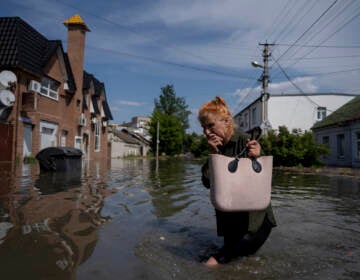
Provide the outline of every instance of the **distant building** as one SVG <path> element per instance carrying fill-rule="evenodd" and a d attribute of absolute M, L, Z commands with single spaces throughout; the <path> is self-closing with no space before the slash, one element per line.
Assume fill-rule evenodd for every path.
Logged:
<path fill-rule="evenodd" d="M 63 50 L 62 42 L 58 40 L 49 40 L 19 17 L 10 17 L 0 18 L 0 71 L 5 70 L 13 71 L 17 78 L 17 83 L 14 91 L 15 101 L 8 114 L 0 115 L 0 161 L 13 161 L 30 156 L 35 156 L 41 149 L 51 146 L 70 146 L 82 149 L 87 159 L 94 159 L 107 157 L 110 151 L 107 139 L 107 126 L 112 117 L 107 101 L 104 84 L 83 69 L 85 57 L 85 41 L 86 33 L 90 30 L 78 14 L 63 22 L 68 31 L 67 52 Z"/>
<path fill-rule="evenodd" d="M 113 126 L 112 127 L 109 132 L 108 136 L 112 146 L 111 153 L 111 158 L 120 158 L 128 156 L 146 156 L 150 148 L 150 142 L 146 139 L 140 135 L 132 132 L 125 129 L 120 130 Z"/>
<path fill-rule="evenodd" d="M 131 122 L 120 124 L 114 124 L 119 130 L 124 129 L 125 129 L 141 136 L 147 139 L 147 140 L 151 140 L 150 134 L 149 133 L 151 117 L 145 117 L 137 116 L 132 118 Z"/>
<path fill-rule="evenodd" d="M 330 155 L 324 156 L 323 160 L 327 165 L 355 167 L 360 167 L 360 95 L 350 101 L 321 121 L 316 123 L 312 128 L 315 138 L 317 142 L 328 146 L 330 150 Z"/>
<path fill-rule="evenodd" d="M 295 129 L 308 132 L 315 123 L 322 120 L 333 111 L 334 111 L 358 95 L 356 94 L 329 93 L 319 94 L 287 94 L 271 94 L 269 99 L 267 100 L 267 118 L 272 129 L 277 130 L 279 126 L 286 126 L 291 131 Z M 262 108 L 262 101 L 260 97 L 246 107 L 235 115 L 234 119 L 237 125 L 244 130 L 247 131 L 257 126 L 261 126 L 262 115 L 266 113 Z"/>

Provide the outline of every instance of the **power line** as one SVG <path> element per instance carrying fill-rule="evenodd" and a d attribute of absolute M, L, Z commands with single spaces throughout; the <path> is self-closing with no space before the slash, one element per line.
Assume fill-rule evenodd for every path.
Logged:
<path fill-rule="evenodd" d="M 302 16 L 300 12 L 296 13 L 295 17 L 290 20 L 292 21 L 288 24 L 284 25 L 284 27 L 282 31 L 278 36 L 278 37 L 273 40 L 275 42 L 279 40 L 282 36 L 285 37 L 296 28 L 296 27 L 314 7 L 319 2 L 316 0 L 314 0 L 313 4 L 302 14 Z M 300 11 L 304 10 L 305 6 L 309 4 L 308 0 L 307 2 L 306 0 L 301 7 L 301 8 L 297 9 Z M 286 29 L 288 29 L 287 33 L 284 35 Z M 300 16 L 301 16 L 299 19 L 296 18 Z"/>
<path fill-rule="evenodd" d="M 344 56 L 333 56 L 315 57 L 311 57 L 307 58 L 307 57 L 302 58 L 302 60 L 312 60 L 325 59 L 329 59 L 346 58 L 355 58 L 360 57 L 360 55 L 346 55 Z M 284 60 L 297 60 L 301 58 L 299 57 L 293 57 L 295 58 L 283 59 Z"/>
<path fill-rule="evenodd" d="M 348 20 L 332 33 L 322 41 L 321 41 L 319 46 L 320 46 L 324 43 L 330 39 L 337 33 L 359 16 L 360 16 L 360 11 L 358 12 Z M 289 66 L 288 67 L 292 66 L 296 64 L 302 59 L 312 53 L 317 47 L 316 47 L 312 49 L 307 53 L 301 57 L 296 61 Z M 351 70 L 346 70 L 333 72 L 316 74 L 316 75 L 331 74 L 338 73 L 355 71 L 359 69 L 349 69 Z"/>
<path fill-rule="evenodd" d="M 316 25 L 323 16 L 336 4 L 338 0 L 335 0 L 318 18 L 308 27 L 288 49 L 276 60 L 279 60 L 295 45 L 305 34 L 310 31 L 312 27 Z"/>
<path fill-rule="evenodd" d="M 325 17 L 324 20 L 322 23 L 323 25 L 321 28 L 319 21 L 319 25 L 315 27 L 315 29 L 319 27 L 320 28 L 322 29 L 318 30 L 314 30 L 312 31 L 312 35 L 310 34 L 306 40 L 305 45 L 308 41 L 309 42 L 315 38 L 313 37 L 319 36 L 317 35 L 322 33 L 324 29 L 325 29 L 337 18 L 343 13 L 344 13 L 346 9 L 350 7 L 355 2 L 349 2 L 348 4 L 339 11 L 336 11 L 340 8 L 338 6 L 336 10 L 332 9 L 328 14 L 330 17 L 330 13 L 334 13 L 335 12 L 336 14 L 332 16 L 325 22 Z M 293 52 L 292 56 L 293 56 L 300 51 L 300 47 L 296 47 L 296 48 Z"/>
<path fill-rule="evenodd" d="M 307 39 L 307 42 L 311 41 L 314 37 L 316 35 L 319 33 L 320 33 L 326 28 L 333 22 L 335 18 L 339 17 L 343 12 L 353 4 L 354 4 L 354 2 L 350 2 L 325 23 L 321 30 L 320 30 L 313 34 L 313 36 Z M 300 60 L 308 55 L 316 49 L 312 49 L 312 50 L 298 59 L 297 61 L 291 64 L 292 65 L 293 65 L 297 64 Z M 329 36 L 331 37 L 339 31 L 336 31 Z M 299 51 L 299 46 L 298 49 L 294 54 Z M 344 27 L 342 26 L 339 28 L 341 29 Z M 324 43 L 325 41 L 321 42 Z M 326 40 L 328 40 L 327 38 Z"/>
<path fill-rule="evenodd" d="M 278 61 L 275 60 L 275 61 L 279 67 L 279 68 L 283 73 L 290 83 L 297 89 L 301 92 L 302 96 L 303 96 L 307 99 L 314 105 L 318 108 L 321 107 L 318 103 L 314 101 L 306 94 L 305 93 L 299 86 L 295 84 L 291 78 L 289 77 L 285 71 L 281 66 Z M 331 113 L 335 112 L 334 111 L 329 109 L 325 109 Z M 295 110 L 296 112 L 296 107 Z M 360 68 L 359 69 L 360 71 Z"/>
<path fill-rule="evenodd" d="M 302 75 L 302 77 L 306 77 L 323 76 L 336 74 L 345 73 L 360 71 L 360 68 L 354 68 L 352 69 L 342 70 L 338 71 L 324 72 L 319 73 L 315 73 L 304 75 Z M 273 78 L 273 80 L 277 80 L 279 79 Z M 280 67 L 279 68 L 280 70 Z"/>
<path fill-rule="evenodd" d="M 331 34 L 326 38 L 322 41 L 321 40 L 320 45 L 325 42 L 332 38 L 335 34 L 342 30 L 344 27 L 350 23 L 359 16 L 360 16 L 360 12 L 359 12 L 356 14 L 347 21 Z M 300 58 L 299 61 L 303 58 L 307 56 L 314 51 L 317 47 L 312 49 L 311 50 Z M 293 65 L 296 63 L 292 64 Z"/>
<path fill-rule="evenodd" d="M 285 46 L 296 46 L 310 48 L 317 48 L 321 47 L 322 48 L 357 48 L 355 49 L 360 48 L 360 45 L 342 45 L 344 46 L 338 45 L 315 45 L 297 44 L 291 44 L 281 43 L 277 43 L 274 45 Z"/>
<path fill-rule="evenodd" d="M 307 76 L 318 76 L 329 75 L 343 73 L 358 71 L 360 71 L 360 68 L 355 68 L 351 69 L 337 71 L 327 72 L 319 73 L 315 73 Z"/>
<path fill-rule="evenodd" d="M 90 49 L 92 49 L 104 51 L 111 53 L 113 53 L 124 56 L 136 58 L 136 59 L 149 61 L 160 64 L 165 64 L 183 68 L 194 70 L 202 72 L 206 72 L 223 76 L 230 77 L 234 77 L 238 79 L 251 80 L 257 79 L 253 77 L 251 77 L 241 76 L 236 74 L 223 72 L 215 70 L 202 68 L 198 67 L 174 62 L 161 59 L 158 59 L 154 58 L 126 52 L 119 51 L 117 50 L 109 49 L 87 45 Z"/>
<path fill-rule="evenodd" d="M 294 5 L 296 5 L 296 0 L 292 7 L 289 6 L 291 2 L 294 2 L 294 0 L 290 1 L 287 1 L 285 5 L 281 10 L 277 17 L 276 16 L 274 22 L 270 25 L 271 27 L 275 26 L 281 26 L 283 23 L 286 17 L 289 13 L 289 12 Z M 273 31 L 265 38 L 270 38 L 276 30 L 277 29 L 273 29 Z M 280 19 L 280 20 L 277 24 L 277 20 Z M 285 15 L 282 15 L 283 14 Z M 276 25 L 275 24 L 276 22 Z"/>

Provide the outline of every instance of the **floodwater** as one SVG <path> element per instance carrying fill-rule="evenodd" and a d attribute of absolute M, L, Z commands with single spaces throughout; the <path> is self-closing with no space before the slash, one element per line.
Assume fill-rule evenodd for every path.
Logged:
<path fill-rule="evenodd" d="M 19 167 L 0 165 L 0 279 L 202 279 L 360 279 L 360 178 L 311 175 L 274 171 L 272 202 L 278 225 L 272 232 L 268 240 L 256 255 L 240 259 L 228 264 L 209 269 L 202 264 L 203 259 L 221 246 L 222 241 L 216 234 L 214 211 L 209 200 L 209 191 L 201 186 L 200 174 L 201 162 L 176 159 L 155 161 L 147 159 L 121 159 L 106 163 L 85 163 L 81 174 L 41 174 L 36 164 Z"/>

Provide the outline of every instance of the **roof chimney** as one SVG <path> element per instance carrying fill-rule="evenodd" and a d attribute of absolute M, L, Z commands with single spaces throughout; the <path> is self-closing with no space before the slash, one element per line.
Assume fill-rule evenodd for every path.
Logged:
<path fill-rule="evenodd" d="M 85 34 L 90 31 L 90 30 L 85 23 L 78 13 L 63 22 L 63 24 L 67 27 L 68 31 L 67 50 L 71 67 L 73 72 L 74 77 L 78 93 L 82 94 L 83 82 L 83 69 L 84 63 L 85 41 Z"/>

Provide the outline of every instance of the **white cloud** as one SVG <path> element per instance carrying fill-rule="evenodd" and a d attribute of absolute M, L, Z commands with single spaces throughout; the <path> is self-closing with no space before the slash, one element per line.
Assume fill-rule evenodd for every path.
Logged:
<path fill-rule="evenodd" d="M 318 88 L 319 87 L 315 85 L 314 80 L 316 80 L 312 77 L 299 77 L 292 80 L 294 84 L 300 88 L 304 93 L 312 93 L 317 92 Z M 299 93 L 299 89 L 295 88 L 293 84 L 288 81 L 285 82 L 275 83 L 273 83 L 269 84 L 269 93 L 279 94 L 282 93 Z"/>
<path fill-rule="evenodd" d="M 257 98 L 259 97 L 262 91 L 262 86 L 258 86 L 254 88 L 250 88 L 238 89 L 232 94 L 236 98 L 237 102 L 237 107 L 233 109 L 235 113 L 248 105 Z M 294 79 L 293 78 L 293 83 L 297 85 L 304 93 L 312 93 L 317 92 L 318 88 L 315 82 L 315 77 L 299 77 Z M 274 83 L 269 83 L 269 91 L 270 95 L 273 94 L 278 94 L 285 93 L 289 94 L 294 93 L 300 93 L 298 89 L 297 89 L 288 81 L 284 82 Z"/>
<path fill-rule="evenodd" d="M 114 112 L 112 113 L 117 112 L 121 112 L 121 109 L 119 107 L 115 107 L 111 106 L 110 110 L 111 108 L 111 112 Z"/>
<path fill-rule="evenodd" d="M 122 100 L 118 100 L 114 102 L 119 105 L 134 106 L 144 106 L 145 104 L 146 103 L 132 101 Z"/>

